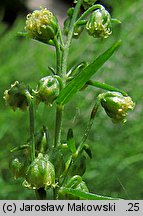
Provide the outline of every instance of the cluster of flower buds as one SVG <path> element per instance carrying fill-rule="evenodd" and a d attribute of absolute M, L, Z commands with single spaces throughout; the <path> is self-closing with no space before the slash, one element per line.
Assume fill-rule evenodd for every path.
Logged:
<path fill-rule="evenodd" d="M 112 32 L 111 25 L 111 17 L 107 10 L 102 6 L 101 8 L 94 11 L 90 16 L 88 21 L 86 25 L 86 29 L 88 33 L 88 34 L 96 38 L 106 38 L 110 36 Z"/>
<path fill-rule="evenodd" d="M 102 106 L 107 114 L 112 120 L 115 123 L 126 122 L 127 111 L 129 110 L 133 110 L 135 105 L 136 104 L 132 101 L 131 97 L 127 96 L 123 96 L 121 93 L 117 92 L 105 92 L 107 93 L 100 94 L 98 97 L 98 98 L 100 101 Z"/>
<path fill-rule="evenodd" d="M 13 84 L 12 84 L 10 89 L 6 90 L 5 90 L 4 94 L 4 98 L 6 103 L 6 105 L 10 106 L 14 111 L 18 108 L 22 111 L 25 111 L 29 105 L 29 101 L 33 98 L 32 97 L 27 87 L 26 87 L 24 83 L 20 83 L 17 81 Z"/>
<path fill-rule="evenodd" d="M 45 188 L 45 190 L 51 187 L 54 187 L 55 183 L 55 170 L 53 165 L 48 159 L 45 155 L 44 157 L 43 154 L 39 153 L 38 157 L 31 163 L 27 170 L 26 175 L 26 179 L 23 184 L 26 187 L 30 189 L 34 189 Z"/>
<path fill-rule="evenodd" d="M 78 39 L 84 29 L 84 26 L 79 26 L 77 25 L 74 27 L 73 38 Z M 64 25 L 64 33 L 67 37 L 70 27 L 71 18 L 69 17 L 65 20 Z"/>
<path fill-rule="evenodd" d="M 58 25 L 56 17 L 53 14 L 53 13 L 46 9 L 41 7 L 41 10 L 35 10 L 32 14 L 28 14 L 27 17 L 27 19 L 25 29 L 28 33 L 31 38 L 47 43 L 49 40 L 53 40 L 57 33 L 58 29 Z"/>
<path fill-rule="evenodd" d="M 34 91 L 34 94 L 36 98 L 38 103 L 43 102 L 48 105 L 52 104 L 55 99 L 56 99 L 59 94 L 60 89 L 60 85 L 59 82 L 56 77 L 52 76 L 48 76 L 44 77 L 40 80 L 38 85 L 36 91 Z"/>

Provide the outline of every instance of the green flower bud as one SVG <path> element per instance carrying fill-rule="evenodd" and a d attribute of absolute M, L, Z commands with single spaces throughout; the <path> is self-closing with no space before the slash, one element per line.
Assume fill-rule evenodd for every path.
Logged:
<path fill-rule="evenodd" d="M 76 175 L 74 176 L 67 182 L 66 186 L 67 188 L 71 188 L 75 189 L 82 181 L 82 177 L 80 175 Z"/>
<path fill-rule="evenodd" d="M 78 39 L 84 28 L 85 27 L 81 26 L 76 25 L 74 28 L 73 36 L 72 37 L 76 39 Z M 63 28 L 64 32 L 64 33 L 67 37 L 69 30 L 70 26 L 71 18 L 68 17 L 65 21 L 64 24 L 64 30 Z"/>
<path fill-rule="evenodd" d="M 19 178 L 20 177 L 24 177 L 27 167 L 27 165 L 26 158 L 22 156 L 18 156 L 14 158 L 10 161 L 10 162 L 9 166 L 12 173 L 15 179 Z"/>
<path fill-rule="evenodd" d="M 75 189 L 86 192 L 90 192 L 89 191 L 84 181 L 83 181 L 81 176 L 77 175 L 74 176 L 69 180 L 65 186 L 67 188 Z M 75 196 L 68 194 L 64 195 L 64 194 L 59 194 L 62 195 L 63 195 L 65 196 L 63 197 L 61 196 L 62 200 L 64 198 L 66 199 L 73 200 L 78 200 L 79 198 Z"/>
<path fill-rule="evenodd" d="M 14 111 L 18 108 L 22 111 L 25 111 L 29 105 L 29 100 L 33 99 L 32 98 L 32 96 L 31 96 L 29 91 L 26 86 L 22 83 L 20 83 L 17 81 L 13 84 L 12 84 L 10 89 L 6 90 L 5 90 L 3 99 L 4 97 L 6 104 L 6 105 L 10 106 Z"/>
<path fill-rule="evenodd" d="M 45 157 L 40 153 L 39 153 L 38 157 L 32 162 L 28 168 L 26 175 L 26 181 L 24 181 L 24 186 L 30 189 L 36 189 L 43 188 L 48 189 L 46 188 L 54 187 L 55 181 L 55 172 L 53 164 Z"/>
<path fill-rule="evenodd" d="M 86 192 L 90 192 L 89 191 L 85 182 L 83 181 L 77 185 L 76 189 Z"/>
<path fill-rule="evenodd" d="M 111 17 L 107 10 L 102 6 L 102 8 L 94 11 L 90 16 L 88 21 L 86 25 L 86 29 L 89 35 L 90 35 L 96 38 L 106 38 L 110 36 L 112 32 L 111 27 Z"/>
<path fill-rule="evenodd" d="M 42 8 L 41 6 L 41 10 L 35 10 L 32 14 L 28 14 L 27 17 L 25 29 L 28 33 L 31 38 L 41 41 L 46 43 L 47 42 L 50 40 L 54 39 L 54 38 L 56 35 L 58 30 L 58 26 L 56 17 L 50 11 L 45 8 Z"/>
<path fill-rule="evenodd" d="M 54 77 L 52 76 L 48 76 L 46 77 L 45 77 L 40 80 L 36 91 L 34 92 L 37 99 L 38 103 L 41 102 L 43 102 L 47 104 L 48 105 L 52 104 L 53 102 L 57 97 L 59 95 L 60 87 L 59 81 Z"/>
<path fill-rule="evenodd" d="M 114 123 L 125 122 L 126 122 L 127 111 L 129 110 L 133 110 L 135 105 L 136 104 L 132 101 L 131 97 L 127 96 L 123 96 L 121 93 L 117 92 L 105 92 L 107 93 L 100 94 L 98 97 L 100 101 L 102 106 L 105 110 L 108 116 L 111 118 Z"/>

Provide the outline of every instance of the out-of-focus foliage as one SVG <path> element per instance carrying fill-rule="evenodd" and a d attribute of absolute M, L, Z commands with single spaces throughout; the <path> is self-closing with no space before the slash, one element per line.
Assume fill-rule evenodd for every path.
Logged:
<path fill-rule="evenodd" d="M 143 55 L 142 36 L 143 29 L 141 5 L 142 7 L 142 0 L 134 2 L 128 1 L 110 1 L 113 8 L 113 17 L 117 17 L 122 21 L 122 25 L 115 25 L 112 37 L 105 40 L 98 40 L 87 37 L 86 31 L 82 36 L 80 40 L 74 40 L 70 55 L 69 62 L 71 66 L 84 60 L 91 62 L 96 56 L 107 48 L 117 39 L 122 38 L 122 44 L 120 48 L 102 68 L 96 75 L 95 79 L 112 85 L 122 89 L 130 95 L 136 103 L 136 108 L 128 116 L 128 122 L 124 125 L 114 125 L 102 109 L 99 110 L 87 142 L 91 147 L 93 154 L 93 159 L 88 159 L 88 163 L 87 169 L 84 175 L 84 180 L 91 192 L 108 196 L 117 197 L 121 197 L 125 199 L 142 199 L 143 195 L 143 143 L 142 135 L 143 121 L 142 94 L 143 77 L 142 73 L 143 69 L 142 62 Z M 0 98 L 1 96 L 0 106 L 0 199 L 35 199 L 34 193 L 27 190 L 21 186 L 22 179 L 14 181 L 9 171 L 9 160 L 11 156 L 10 150 L 11 148 L 25 143 L 29 135 L 28 126 L 28 112 L 22 114 L 20 111 L 14 112 L 5 106 L 3 98 L 2 99 L 4 90 L 9 88 L 11 83 L 14 83 L 15 80 L 22 81 L 29 84 L 35 88 L 39 79 L 50 74 L 47 66 L 54 66 L 54 58 L 55 54 L 53 48 L 47 46 L 37 42 L 17 37 L 16 33 L 24 27 L 24 20 L 18 19 L 13 29 L 0 37 Z M 104 91 L 89 87 L 83 91 L 79 92 L 65 108 L 63 139 L 66 139 L 66 134 L 69 128 L 73 128 L 77 143 L 81 140 L 83 132 L 86 127 L 91 109 L 95 102 L 96 95 Z M 51 142 L 53 133 L 55 112 L 41 103 L 36 113 L 36 127 L 37 131 L 44 124 L 49 127 Z M 1 23 L 0 29 L 1 33 L 5 27 Z"/>

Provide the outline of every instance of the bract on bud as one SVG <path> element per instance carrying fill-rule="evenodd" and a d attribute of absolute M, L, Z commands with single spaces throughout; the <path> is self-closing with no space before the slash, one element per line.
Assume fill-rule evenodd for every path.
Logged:
<path fill-rule="evenodd" d="M 37 99 L 38 103 L 43 102 L 48 105 L 52 104 L 53 102 L 57 97 L 59 95 L 60 87 L 59 81 L 55 77 L 51 76 L 47 76 L 45 77 L 40 80 L 38 85 L 36 91 L 34 91 L 34 93 Z"/>
<path fill-rule="evenodd" d="M 46 43 L 47 42 L 50 40 L 54 39 L 55 35 L 56 36 L 58 29 L 58 25 L 56 17 L 53 14 L 53 13 L 46 9 L 41 7 L 41 9 L 40 10 L 36 10 L 32 13 L 27 15 L 27 17 L 25 29 L 28 33 L 31 38 L 41 41 Z"/>
<path fill-rule="evenodd" d="M 100 9 L 95 10 L 90 16 L 88 21 L 86 25 L 86 29 L 89 35 L 90 35 L 96 38 L 106 38 L 110 36 L 112 32 L 111 27 L 111 17 L 107 10 L 102 6 L 102 8 Z"/>
<path fill-rule="evenodd" d="M 38 157 L 32 162 L 28 168 L 26 175 L 26 181 L 23 182 L 24 186 L 30 189 L 35 189 L 44 188 L 46 189 L 51 187 L 54 186 L 55 182 L 55 172 L 53 164 L 45 157 L 40 153 L 39 153 Z"/>
<path fill-rule="evenodd" d="M 14 111 L 18 108 L 22 111 L 25 111 L 29 105 L 29 101 L 33 98 L 32 97 L 28 89 L 25 85 L 26 84 L 20 83 L 17 81 L 13 84 L 12 84 L 10 89 L 6 90 L 5 90 L 3 99 L 4 97 L 6 104 L 6 105 L 10 106 Z"/>
<path fill-rule="evenodd" d="M 129 110 L 133 110 L 135 105 L 136 104 L 132 101 L 131 97 L 127 96 L 123 96 L 121 93 L 117 92 L 105 92 L 107 93 L 100 94 L 98 97 L 100 101 L 102 106 L 105 110 L 108 116 L 111 118 L 114 123 L 125 122 L 126 122 L 127 111 Z"/>

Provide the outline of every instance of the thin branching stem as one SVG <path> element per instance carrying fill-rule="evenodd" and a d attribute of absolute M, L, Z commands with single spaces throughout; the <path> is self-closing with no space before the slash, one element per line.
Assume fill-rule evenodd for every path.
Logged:
<path fill-rule="evenodd" d="M 30 137 L 31 151 L 31 160 L 33 161 L 35 158 L 35 150 L 34 135 L 34 126 L 35 128 L 34 121 L 34 108 L 33 103 L 34 102 L 30 101 L 29 106 L 29 123 L 30 127 L 29 125 L 30 131 Z"/>
<path fill-rule="evenodd" d="M 59 42 L 58 43 L 57 38 L 55 38 L 54 41 L 55 46 L 56 50 L 56 74 L 59 75 L 61 74 L 61 52 Z"/>
<path fill-rule="evenodd" d="M 62 120 L 63 108 L 65 107 L 58 105 L 57 104 L 56 115 L 56 121 L 55 130 L 55 134 L 54 147 L 56 147 L 56 146 L 61 144 L 61 134 L 62 124 Z"/>
<path fill-rule="evenodd" d="M 78 25 L 76 24 L 81 23 L 79 22 L 83 19 L 90 13 L 94 10 L 97 9 L 102 9 L 105 7 L 101 6 L 103 5 L 98 4 L 94 5 L 87 9 L 78 19 L 74 24 L 74 25 Z"/>
<path fill-rule="evenodd" d="M 72 38 L 74 30 L 74 24 L 76 21 L 80 8 L 82 1 L 83 0 L 79 0 L 76 5 L 74 11 L 71 21 L 69 28 L 69 30 L 66 43 L 64 49 L 63 53 L 62 66 L 62 74 L 64 78 L 66 76 L 67 68 L 67 62 L 69 51 L 69 50 L 71 43 Z"/>

